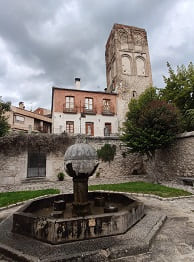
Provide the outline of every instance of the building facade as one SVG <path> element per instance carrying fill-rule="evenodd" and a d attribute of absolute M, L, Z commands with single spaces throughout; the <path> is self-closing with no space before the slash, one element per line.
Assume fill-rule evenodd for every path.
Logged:
<path fill-rule="evenodd" d="M 52 121 L 53 125 L 52 130 L 53 133 L 59 133 L 66 132 L 71 135 L 81 134 L 85 134 L 91 136 L 105 136 L 116 135 L 118 132 L 118 124 L 116 112 L 117 112 L 116 103 L 117 94 L 111 94 L 103 92 L 91 91 L 87 91 L 76 89 L 64 89 L 53 87 L 52 94 Z"/>
<path fill-rule="evenodd" d="M 32 132 L 51 133 L 52 119 L 48 117 L 39 114 L 26 110 L 25 109 L 23 102 L 19 102 L 19 107 L 11 106 L 11 111 L 7 112 L 8 120 L 8 122 L 12 131 L 21 131 L 30 133 Z"/>
<path fill-rule="evenodd" d="M 105 136 L 119 133 L 123 125 L 130 100 L 137 97 L 149 87 L 152 86 L 152 78 L 150 61 L 146 31 L 143 29 L 125 25 L 115 24 L 112 29 L 106 44 L 105 58 L 106 64 L 106 69 L 107 87 L 104 92 L 88 91 L 80 90 L 80 79 L 76 78 L 76 89 L 61 89 L 53 87 L 52 106 L 53 133 L 59 133 L 66 132 L 72 134 L 84 134 L 94 136 Z"/>

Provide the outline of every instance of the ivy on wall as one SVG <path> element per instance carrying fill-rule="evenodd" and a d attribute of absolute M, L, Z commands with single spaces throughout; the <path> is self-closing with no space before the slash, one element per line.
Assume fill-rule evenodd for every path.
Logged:
<path fill-rule="evenodd" d="M 0 138 L 0 152 L 5 153 L 12 153 L 14 154 L 23 152 L 26 150 L 46 152 L 45 153 L 60 151 L 61 152 L 65 152 L 68 146 L 70 146 L 73 142 L 71 138 L 66 134 L 62 134 L 58 135 L 54 134 L 31 134 L 21 133 L 17 133 L 15 134 L 7 135 L 3 137 Z"/>

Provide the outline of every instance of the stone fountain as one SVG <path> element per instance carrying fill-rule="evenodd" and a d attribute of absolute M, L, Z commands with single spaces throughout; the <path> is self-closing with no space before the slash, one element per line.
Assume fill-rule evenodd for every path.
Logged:
<path fill-rule="evenodd" d="M 96 169 L 98 165 L 97 154 L 94 148 L 87 144 L 80 143 L 71 146 L 66 152 L 65 157 L 65 167 L 67 174 L 73 178 L 73 188 L 74 200 L 73 204 L 72 215 L 77 216 L 83 216 L 91 214 L 90 204 L 88 200 L 88 178 L 94 174 Z"/>
<path fill-rule="evenodd" d="M 45 197 L 30 202 L 13 215 L 13 225 L 12 232 L 35 238 L 41 241 L 56 244 L 102 237 L 106 236 L 122 234 L 139 221 L 144 215 L 144 204 L 124 194 L 103 192 L 88 192 L 88 178 L 94 174 L 98 166 L 98 162 L 96 150 L 88 144 L 79 143 L 73 145 L 68 148 L 65 154 L 65 169 L 68 175 L 73 178 L 73 194 L 61 194 L 53 196 Z"/>

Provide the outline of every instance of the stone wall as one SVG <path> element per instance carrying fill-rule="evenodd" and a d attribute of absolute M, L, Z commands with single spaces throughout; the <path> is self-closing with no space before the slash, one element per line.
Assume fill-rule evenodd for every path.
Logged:
<path fill-rule="evenodd" d="M 100 163 L 96 172 L 96 177 L 100 177 L 101 179 L 106 178 L 106 179 L 110 178 L 110 182 L 116 179 L 118 183 L 120 181 L 127 178 L 130 179 L 130 176 L 133 175 L 144 174 L 143 162 L 142 157 L 141 157 L 137 154 L 126 154 L 126 149 L 122 142 L 116 137 L 94 138 L 92 137 L 88 139 L 88 143 L 95 147 L 97 149 L 96 150 L 101 148 L 105 143 L 108 143 L 112 145 L 116 145 L 116 154 L 114 158 L 114 161 L 110 162 L 110 164 L 107 162 L 100 161 Z M 93 179 L 92 177 L 89 179 Z"/>
<path fill-rule="evenodd" d="M 27 177 L 27 153 L 25 150 L 25 152 L 18 154 L 6 154 L 0 153 L 0 183 L 1 185 L 8 184 L 17 184 Z"/>
<path fill-rule="evenodd" d="M 92 184 L 97 177 L 100 182 L 107 182 L 114 183 L 122 181 L 138 179 L 142 180 L 145 178 L 151 180 L 154 174 L 151 166 L 148 160 L 144 156 L 144 159 L 137 154 L 125 154 L 126 150 L 125 146 L 122 143 L 117 137 L 89 137 L 86 141 L 97 149 L 99 149 L 106 143 L 108 143 L 116 145 L 116 154 L 114 160 L 110 163 L 100 161 L 100 163 L 95 175 L 90 178 Z M 190 132 L 179 135 L 175 144 L 169 148 L 164 150 L 159 150 L 156 155 L 156 165 L 160 180 L 173 180 L 180 176 L 189 176 L 194 177 L 194 132 Z M 25 152 L 16 155 L 0 153 L 0 185 L 11 184 L 9 185 L 19 184 L 26 180 L 27 176 L 27 167 L 28 155 L 26 150 Z M 46 179 L 53 182 L 57 180 L 57 174 L 63 170 L 64 166 L 64 154 L 59 152 L 57 153 L 51 153 L 47 155 L 46 164 Z M 70 177 L 66 175 L 64 180 L 71 181 Z"/>
<path fill-rule="evenodd" d="M 99 149 L 106 143 L 108 143 L 116 145 L 116 154 L 114 160 L 110 163 L 100 161 L 99 167 L 96 172 L 96 176 L 93 176 L 91 179 L 99 178 L 100 180 L 105 179 L 105 180 L 109 179 L 113 181 L 122 181 L 130 177 L 131 174 L 139 174 L 143 172 L 143 163 L 142 158 L 135 154 L 125 155 L 124 153 L 126 149 L 125 148 L 117 137 L 104 137 L 106 138 L 98 137 L 89 137 L 86 141 L 97 149 Z M 6 154 L 0 153 L 0 185 L 10 184 L 19 184 L 28 180 L 27 176 L 28 154 L 26 150 L 25 152 L 16 155 Z M 57 181 L 57 174 L 60 172 L 64 172 L 64 155 L 60 152 L 55 153 L 51 153 L 47 154 L 46 161 L 46 179 L 50 181 Z M 67 174 L 65 177 L 66 180 L 72 180 Z"/>
<path fill-rule="evenodd" d="M 194 131 L 192 132 L 188 132 L 178 135 L 176 143 L 172 146 L 167 149 L 159 150 L 157 151 L 156 158 L 156 165 L 157 171 L 159 175 L 159 179 L 164 180 L 173 180 L 177 178 L 178 177 L 186 176 L 187 177 L 194 177 Z M 146 168 L 147 173 L 151 176 L 153 176 L 153 171 L 150 164 L 149 163 L 145 158 L 144 160 L 144 164 Z"/>

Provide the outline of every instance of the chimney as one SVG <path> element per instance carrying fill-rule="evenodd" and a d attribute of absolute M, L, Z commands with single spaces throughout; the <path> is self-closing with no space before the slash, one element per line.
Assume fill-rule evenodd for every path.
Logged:
<path fill-rule="evenodd" d="M 79 90 L 80 88 L 80 78 L 75 78 L 75 88 Z"/>
<path fill-rule="evenodd" d="M 21 109 L 25 109 L 24 102 L 19 102 L 19 108 Z"/>

